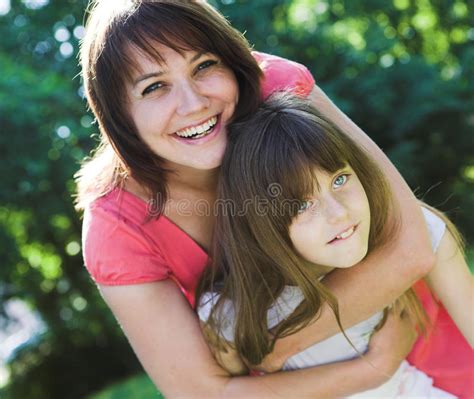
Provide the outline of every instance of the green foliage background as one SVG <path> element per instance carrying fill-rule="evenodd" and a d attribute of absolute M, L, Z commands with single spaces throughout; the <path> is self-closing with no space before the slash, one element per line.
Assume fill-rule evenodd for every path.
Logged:
<path fill-rule="evenodd" d="M 95 145 L 98 130 L 84 103 L 76 56 L 86 2 L 79 0 L 22 1 L 11 0 L 11 10 L 0 18 L 0 144 L 2 179 L 0 195 L 0 304 L 11 298 L 21 298 L 40 313 L 48 328 L 39 343 L 18 350 L 9 365 L 11 383 L 0 393 L 6 398 L 81 398 L 112 382 L 138 372 L 141 368 L 85 271 L 80 253 L 80 220 L 73 208 L 71 197 L 75 191 L 72 177 L 80 162 Z M 301 62 L 311 70 L 318 83 L 340 107 L 384 149 L 419 196 L 448 213 L 470 241 L 474 235 L 474 72 L 474 28 L 472 3 L 458 0 L 258 0 L 212 1 L 258 49 Z"/>

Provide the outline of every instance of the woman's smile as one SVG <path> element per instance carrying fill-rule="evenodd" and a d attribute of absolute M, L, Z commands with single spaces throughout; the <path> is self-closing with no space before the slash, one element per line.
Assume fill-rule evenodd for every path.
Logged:
<path fill-rule="evenodd" d="M 220 115 L 216 115 L 209 119 L 205 122 L 197 125 L 180 130 L 172 134 L 173 138 L 182 143 L 190 145 L 198 145 L 206 143 L 212 140 L 223 131 L 221 121 Z"/>
<path fill-rule="evenodd" d="M 175 134 L 183 138 L 188 138 L 193 139 L 201 137 L 209 134 L 217 123 L 217 116 L 214 116 L 203 122 L 193 126 L 189 126 L 176 132 Z"/>

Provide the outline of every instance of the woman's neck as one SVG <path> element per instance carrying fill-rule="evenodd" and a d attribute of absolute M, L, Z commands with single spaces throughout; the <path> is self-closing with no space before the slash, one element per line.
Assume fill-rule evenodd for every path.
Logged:
<path fill-rule="evenodd" d="M 188 197 L 190 193 L 193 193 L 192 197 L 214 197 L 216 193 L 219 170 L 218 168 L 211 170 L 199 170 L 191 168 L 179 167 L 171 170 L 175 170 L 167 176 L 167 182 L 169 193 L 172 198 L 175 194 L 179 197 Z M 146 202 L 150 200 L 150 192 L 133 178 L 129 177 L 124 184 L 124 188 Z"/>
<path fill-rule="evenodd" d="M 204 194 L 215 195 L 217 189 L 217 185 L 219 172 L 219 168 L 208 170 L 202 170 L 181 166 L 177 167 L 171 169 L 174 171 L 167 175 L 167 180 L 168 186 L 171 192 L 174 190 L 185 191 L 200 192 Z"/>

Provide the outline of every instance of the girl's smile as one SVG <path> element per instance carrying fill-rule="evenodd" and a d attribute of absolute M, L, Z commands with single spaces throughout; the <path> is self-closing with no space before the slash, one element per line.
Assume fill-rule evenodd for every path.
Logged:
<path fill-rule="evenodd" d="M 356 225 L 353 225 L 343 231 L 335 236 L 335 237 L 328 242 L 329 246 L 330 245 L 336 244 L 344 240 L 346 240 L 350 238 L 355 232 L 359 224 L 358 222 Z"/>

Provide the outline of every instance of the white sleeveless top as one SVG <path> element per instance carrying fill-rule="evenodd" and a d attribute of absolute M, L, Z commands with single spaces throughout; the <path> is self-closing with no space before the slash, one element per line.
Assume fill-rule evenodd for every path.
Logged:
<path fill-rule="evenodd" d="M 456 397 L 432 386 L 432 380 L 425 374 L 404 361 L 392 377 L 385 383 L 378 388 L 351 396 L 351 398 L 454 398 Z M 359 355 L 345 338 L 342 333 L 338 333 L 290 357 L 283 366 L 283 370 L 293 370 L 352 359 Z M 269 310 L 267 314 L 267 323 L 270 330 L 291 314 L 304 299 L 300 289 L 295 286 L 286 286 L 281 294 Z M 371 334 L 383 317 L 383 312 L 378 312 L 371 317 L 345 330 L 346 334 L 359 353 L 366 353 Z M 439 217 L 429 210 L 422 208 L 434 251 L 437 249 L 446 228 L 445 224 Z M 225 340 L 233 343 L 235 326 L 235 312 L 231 301 L 227 299 L 218 315 L 222 321 L 222 335 Z M 207 321 L 211 311 L 220 295 L 207 293 L 202 296 L 198 309 L 200 320 Z"/>

